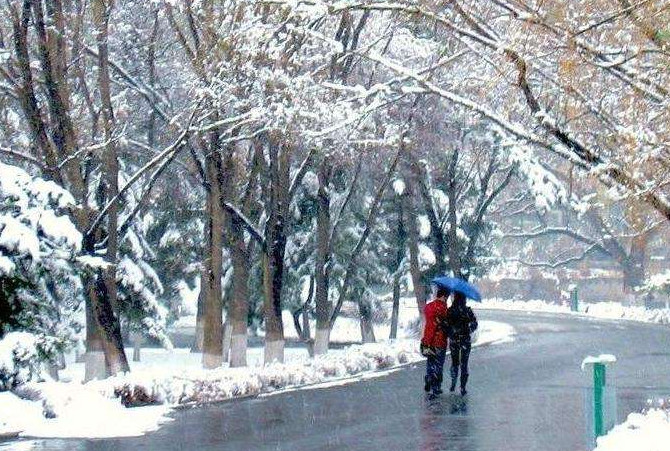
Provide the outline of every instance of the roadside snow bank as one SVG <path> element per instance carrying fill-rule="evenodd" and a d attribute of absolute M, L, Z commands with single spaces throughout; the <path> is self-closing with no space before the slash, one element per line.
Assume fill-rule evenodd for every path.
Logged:
<path fill-rule="evenodd" d="M 660 409 L 652 409 L 644 413 L 634 413 L 630 414 L 624 423 L 616 426 L 605 436 L 598 438 L 595 451 L 666 451 L 670 443 L 670 411 L 665 409 Z"/>
<path fill-rule="evenodd" d="M 561 313 L 584 316 L 602 319 L 621 319 L 648 323 L 663 324 L 670 324 L 670 309 L 650 309 L 640 306 L 623 306 L 622 304 L 613 302 L 593 303 L 580 303 L 578 312 L 572 312 L 568 305 L 556 304 L 541 300 L 518 301 L 512 300 L 495 299 L 486 299 L 481 303 L 472 305 L 477 309 L 491 309 L 517 311 L 526 311 L 556 313 Z"/>
<path fill-rule="evenodd" d="M 166 415 L 172 407 L 224 401 L 229 399 L 267 394 L 309 386 L 320 387 L 346 379 L 356 380 L 383 376 L 403 365 L 420 361 L 424 358 L 418 353 L 418 340 L 403 339 L 392 341 L 352 346 L 310 359 L 305 351 L 303 359 L 294 355 L 291 361 L 261 366 L 204 370 L 198 367 L 200 359 L 185 361 L 179 350 L 165 351 L 162 366 L 145 367 L 124 375 L 84 384 L 77 382 L 53 382 L 26 384 L 11 392 L 0 393 L 0 431 L 22 431 L 21 437 L 81 437 L 100 438 L 124 436 L 136 436 L 157 429 L 162 424 L 170 420 Z M 473 345 L 479 346 L 513 341 L 514 328 L 500 322 L 482 321 Z M 176 366 L 169 356 L 176 356 L 182 364 Z M 145 406 L 128 409 L 123 406 Z"/>
<path fill-rule="evenodd" d="M 95 386 L 55 383 L 34 384 L 42 401 L 33 401 L 22 399 L 10 392 L 0 392 L 0 417 L 5 424 L 0 426 L 0 432 L 21 432 L 21 436 L 63 438 L 106 438 L 122 436 L 140 436 L 147 432 L 155 430 L 162 424 L 171 420 L 165 416 L 171 409 L 167 406 L 153 406 L 141 409 L 126 409 L 115 399 L 105 395 L 104 391 L 96 390 Z"/>

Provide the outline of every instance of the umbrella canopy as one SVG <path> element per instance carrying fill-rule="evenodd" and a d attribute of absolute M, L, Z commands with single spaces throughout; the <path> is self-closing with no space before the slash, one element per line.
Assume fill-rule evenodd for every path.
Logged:
<path fill-rule="evenodd" d="M 433 278 L 432 283 L 438 286 L 453 292 L 458 292 L 475 301 L 481 302 L 481 295 L 475 286 L 462 279 L 458 278 L 443 276 Z"/>

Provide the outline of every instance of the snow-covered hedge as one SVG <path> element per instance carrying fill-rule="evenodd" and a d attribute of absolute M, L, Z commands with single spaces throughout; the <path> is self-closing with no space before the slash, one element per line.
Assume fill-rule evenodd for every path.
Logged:
<path fill-rule="evenodd" d="M 168 374 L 135 372 L 109 380 L 115 395 L 121 397 L 122 403 L 127 406 L 154 404 L 198 404 L 216 402 L 238 397 L 251 396 L 287 388 L 308 385 L 355 375 L 371 371 L 386 369 L 421 359 L 416 342 L 408 340 L 384 344 L 368 344 L 348 347 L 344 352 L 320 356 L 306 362 L 286 364 L 275 363 L 261 367 L 250 367 L 234 369 L 224 368 L 217 370 L 197 370 L 185 371 L 181 374 Z"/>
<path fill-rule="evenodd" d="M 42 379 L 41 364 L 43 357 L 44 351 L 40 349 L 39 338 L 32 334 L 25 332 L 12 332 L 7 334 L 4 338 L 0 339 L 0 391 L 4 391 L 12 389 L 21 384 L 33 381 L 38 381 Z"/>

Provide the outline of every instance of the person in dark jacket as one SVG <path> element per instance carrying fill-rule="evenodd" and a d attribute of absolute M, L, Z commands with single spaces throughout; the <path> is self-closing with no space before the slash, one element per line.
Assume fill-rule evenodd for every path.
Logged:
<path fill-rule="evenodd" d="M 467 394 L 466 387 L 469 375 L 468 366 L 469 357 L 471 349 L 471 334 L 477 329 L 478 325 L 477 320 L 471 308 L 466 305 L 466 299 L 464 295 L 460 293 L 454 293 L 454 299 L 452 304 L 447 313 L 447 328 L 452 365 L 451 366 L 451 383 L 450 392 L 456 391 L 455 390 L 460 369 L 460 387 L 462 396 Z"/>
<path fill-rule="evenodd" d="M 438 288 L 435 299 L 424 307 L 425 321 L 424 333 L 421 342 L 422 352 L 427 358 L 426 372 L 424 389 L 427 393 L 432 390 L 433 394 L 438 395 L 442 393 L 441 386 L 443 378 L 443 371 L 448 343 L 447 334 L 447 299 L 449 295 L 449 291 L 443 288 Z M 422 351 L 428 349 L 426 353 Z"/>

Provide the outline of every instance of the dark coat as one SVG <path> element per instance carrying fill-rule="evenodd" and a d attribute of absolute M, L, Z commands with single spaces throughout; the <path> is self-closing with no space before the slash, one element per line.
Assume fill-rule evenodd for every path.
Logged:
<path fill-rule="evenodd" d="M 458 341 L 467 342 L 471 341 L 471 334 L 477 329 L 478 325 L 477 320 L 471 308 L 466 306 L 463 302 L 463 304 L 454 304 L 448 309 L 447 320 L 447 331 L 449 339 Z"/>

